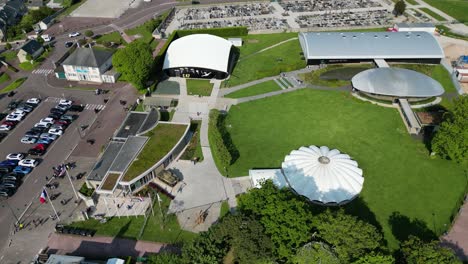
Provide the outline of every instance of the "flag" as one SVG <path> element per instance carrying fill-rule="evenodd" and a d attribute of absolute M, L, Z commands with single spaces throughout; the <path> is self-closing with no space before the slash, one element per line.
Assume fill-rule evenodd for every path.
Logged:
<path fill-rule="evenodd" d="M 46 202 L 47 194 L 45 190 L 43 190 L 40 197 L 40 200 L 39 200 L 41 204 L 45 203 Z"/>

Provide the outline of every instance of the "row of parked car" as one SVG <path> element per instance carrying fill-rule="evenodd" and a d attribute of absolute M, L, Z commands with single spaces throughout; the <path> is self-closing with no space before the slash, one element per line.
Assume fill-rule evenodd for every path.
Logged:
<path fill-rule="evenodd" d="M 16 101 L 12 101 L 8 106 L 9 110 L 14 110 L 4 118 L 5 119 L 0 126 L 0 131 L 10 131 L 15 128 L 17 124 L 23 120 L 26 116 L 28 114 L 34 110 L 36 106 L 40 103 L 40 99 L 36 98 L 31 98 L 24 102 L 20 100 Z"/>
<path fill-rule="evenodd" d="M 28 158 L 28 155 L 35 156 L 40 156 L 44 154 L 51 143 L 61 135 L 71 122 L 79 116 L 75 115 L 66 114 L 67 111 L 83 111 L 83 105 L 73 105 L 73 102 L 69 100 L 60 100 L 59 104 L 51 109 L 49 116 L 43 118 L 30 129 L 20 141 L 23 143 L 37 144 L 29 149 L 27 153 L 11 153 L 6 156 L 6 160 L 0 162 L 0 196 L 8 197 L 13 195 L 21 183 L 23 177 L 29 173 L 39 164 L 39 160 L 32 158 Z M 38 98 L 34 107 L 41 103 Z"/>

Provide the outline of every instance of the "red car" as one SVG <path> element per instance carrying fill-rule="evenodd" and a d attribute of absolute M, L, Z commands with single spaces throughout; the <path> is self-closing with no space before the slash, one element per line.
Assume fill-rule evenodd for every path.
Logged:
<path fill-rule="evenodd" d="M 65 120 L 57 120 L 59 121 L 55 121 L 54 124 L 56 124 L 68 126 L 70 122 Z"/>
<path fill-rule="evenodd" d="M 14 121 L 5 121 L 1 124 L 3 125 L 6 125 L 14 127 L 18 122 Z"/>
<path fill-rule="evenodd" d="M 41 156 L 42 155 L 46 152 L 47 146 L 48 145 L 42 144 L 37 144 L 37 145 L 30 149 L 29 148 L 28 154 L 33 155 Z"/>

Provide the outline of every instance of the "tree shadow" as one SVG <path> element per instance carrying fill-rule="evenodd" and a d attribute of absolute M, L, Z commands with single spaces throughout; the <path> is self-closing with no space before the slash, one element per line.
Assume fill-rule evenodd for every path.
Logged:
<path fill-rule="evenodd" d="M 399 212 L 393 212 L 388 219 L 388 223 L 390 224 L 392 232 L 395 238 L 402 242 L 408 239 L 409 236 L 412 235 L 417 237 L 426 242 L 436 239 L 437 237 L 433 231 L 428 228 L 426 223 L 419 219 L 411 219 L 403 215 Z"/>
<path fill-rule="evenodd" d="M 458 242 L 455 242 L 447 240 L 444 238 L 443 238 L 440 243 L 440 246 L 451 249 L 459 259 L 460 259 L 465 262 L 463 263 L 468 263 L 468 252 L 464 252 L 466 251 L 458 245 Z"/>
<path fill-rule="evenodd" d="M 375 215 L 368 206 L 366 202 L 364 201 L 362 197 L 358 196 L 352 201 L 344 206 L 345 212 L 346 213 L 357 217 L 358 219 L 368 223 L 374 226 L 380 231 L 382 231 L 382 227 L 378 221 L 377 220 Z"/>
<path fill-rule="evenodd" d="M 123 226 L 122 226 L 116 236 L 117 237 L 121 237 L 125 238 L 126 236 L 125 237 L 126 230 L 127 232 L 129 228 L 133 220 L 134 219 L 130 219 L 130 221 L 129 221 Z"/>

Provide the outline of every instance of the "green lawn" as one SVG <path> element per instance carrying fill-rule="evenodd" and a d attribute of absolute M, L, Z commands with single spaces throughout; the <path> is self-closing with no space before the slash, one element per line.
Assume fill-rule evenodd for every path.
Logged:
<path fill-rule="evenodd" d="M 453 32 L 452 33 L 451 29 L 443 25 L 438 25 L 437 28 L 438 28 L 440 33 L 445 36 L 459 39 L 466 40 L 468 41 L 468 36 L 461 35 Z"/>
<path fill-rule="evenodd" d="M 123 181 L 129 181 L 138 176 L 156 163 L 168 153 L 182 137 L 187 127 L 186 125 L 177 125 L 160 123 L 151 131 L 145 134 L 149 139 L 143 149 L 132 163 L 123 178 Z"/>
<path fill-rule="evenodd" d="M 242 48 L 240 57 L 229 79 L 224 82 L 224 87 L 230 87 L 266 77 L 278 75 L 282 72 L 286 72 L 304 68 L 306 64 L 301 55 L 302 51 L 298 39 L 290 41 L 260 53 L 252 54 L 249 56 L 243 55 Z M 247 52 L 256 52 L 252 49 Z M 284 37 L 284 33 L 279 35 Z"/>
<path fill-rule="evenodd" d="M 439 82 L 444 88 L 446 92 L 456 92 L 456 89 L 451 79 L 451 77 L 447 70 L 441 65 L 435 65 L 415 64 L 393 64 L 392 67 L 395 67 L 404 68 L 420 72 L 431 77 Z"/>
<path fill-rule="evenodd" d="M 51 52 L 46 50 L 46 51 L 43 52 L 43 54 L 34 60 L 33 63 L 29 62 L 24 62 L 19 64 L 19 68 L 26 71 L 31 71 L 35 69 L 39 66 L 40 66 L 43 61 L 49 56 Z"/>
<path fill-rule="evenodd" d="M 85 0 L 80 0 L 70 6 L 63 12 L 58 16 L 58 20 L 59 19 L 63 18 L 67 16 L 79 7 L 84 3 L 87 1 Z M 64 0 L 60 1 L 63 2 L 63 1 Z"/>
<path fill-rule="evenodd" d="M 112 32 L 112 33 L 101 35 L 100 37 L 96 38 L 96 42 L 100 44 L 104 43 L 105 42 L 112 42 L 121 44 L 125 44 L 126 43 L 122 37 L 121 36 L 119 32 Z"/>
<path fill-rule="evenodd" d="M 9 63 L 17 59 L 17 51 L 11 50 L 10 51 L 6 51 L 0 54 L 0 59 L 4 60 Z"/>
<path fill-rule="evenodd" d="M 283 41 L 293 38 L 297 38 L 298 33 L 278 33 L 274 34 L 254 34 L 245 36 L 241 36 L 243 41 L 243 45 L 239 48 L 240 52 L 240 58 L 247 56 Z"/>
<path fill-rule="evenodd" d="M 271 92 L 281 90 L 281 88 L 275 81 L 271 80 L 266 82 L 265 82 L 254 85 L 234 92 L 226 95 L 225 97 L 230 98 L 240 98 L 252 96 Z"/>
<path fill-rule="evenodd" d="M 130 29 L 125 30 L 125 33 L 130 36 L 137 35 L 138 35 L 141 37 L 137 39 L 139 40 L 149 44 L 153 39 L 152 34 L 152 32 L 154 29 L 150 31 L 149 28 L 150 24 L 154 23 L 153 21 L 149 21 L 137 27 Z"/>
<path fill-rule="evenodd" d="M 213 84 L 208 80 L 187 79 L 186 81 L 187 87 L 187 92 L 189 95 L 193 95 L 210 96 L 213 88 Z"/>
<path fill-rule="evenodd" d="M 3 89 L 0 92 L 3 93 L 9 92 L 14 90 L 18 88 L 20 86 L 26 81 L 27 77 L 26 77 L 15 80 Z"/>
<path fill-rule="evenodd" d="M 7 73 L 3 73 L 2 75 L 1 73 L 0 80 L 0 84 L 5 82 L 11 79 L 9 75 Z"/>
<path fill-rule="evenodd" d="M 308 73 L 300 74 L 300 78 L 306 82 L 313 85 L 329 87 L 335 87 L 333 88 L 349 85 L 351 84 L 350 79 L 356 74 L 364 70 L 369 69 L 374 67 L 370 64 L 358 64 L 354 65 L 330 65 L 324 68 L 314 71 Z M 336 79 L 332 77 L 336 75 Z"/>
<path fill-rule="evenodd" d="M 453 162 L 430 157 L 425 145 L 409 135 L 396 109 L 381 107 L 357 100 L 347 92 L 304 89 L 295 92 L 284 94 L 246 103 L 231 107 L 226 122 L 227 129 L 230 133 L 233 142 L 239 152 L 239 158 L 229 168 L 229 176 L 248 176 L 248 170 L 254 168 L 279 168 L 284 158 L 289 152 L 302 146 L 315 145 L 336 148 L 349 155 L 358 162 L 364 173 L 365 180 L 362 195 L 352 205 L 355 211 L 372 222 L 376 221 L 382 228 L 391 249 L 397 248 L 398 243 L 392 232 L 388 217 L 396 211 L 410 219 L 409 223 L 393 226 L 395 232 L 409 228 L 418 229 L 418 220 L 439 235 L 443 232 L 455 207 L 456 200 L 461 197 L 466 181 L 466 174 L 460 166 Z"/>
<path fill-rule="evenodd" d="M 185 151 L 181 156 L 180 158 L 184 160 L 191 160 L 195 158 L 198 158 L 198 162 L 200 162 L 204 159 L 200 141 L 200 132 L 201 122 L 199 121 L 195 121 L 191 123 L 190 131 L 196 134 L 191 138 L 191 140 L 188 146 Z"/>
<path fill-rule="evenodd" d="M 166 215 L 170 200 L 161 194 L 160 196 L 162 200 L 161 205 L 161 209 L 163 213 L 163 218 L 161 215 L 158 204 L 156 201 L 153 208 L 154 212 L 154 216 L 150 216 L 140 239 L 142 240 L 166 243 L 174 243 L 186 241 L 193 239 L 196 235 L 196 234 L 187 231 L 181 230 L 176 217 L 174 214 Z M 132 217 L 121 216 L 120 218 L 116 217 L 111 218 L 105 223 L 101 223 L 97 220 L 92 219 L 84 221 L 76 222 L 72 223 L 71 226 L 93 230 L 96 230 L 96 235 L 127 238 L 136 240 L 144 222 L 144 216 Z M 163 224 L 161 229 L 161 223 Z"/>
<path fill-rule="evenodd" d="M 229 205 L 227 201 L 223 201 L 221 204 L 220 213 L 220 218 L 221 218 L 229 213 L 230 211 Z"/>
<path fill-rule="evenodd" d="M 424 0 L 424 1 L 432 6 L 453 17 L 459 21 L 463 23 L 468 23 L 468 1 L 464 0 Z"/>
<path fill-rule="evenodd" d="M 434 12 L 428 8 L 419 8 L 420 10 L 424 12 L 438 21 L 446 21 L 446 19 L 438 14 Z"/>

